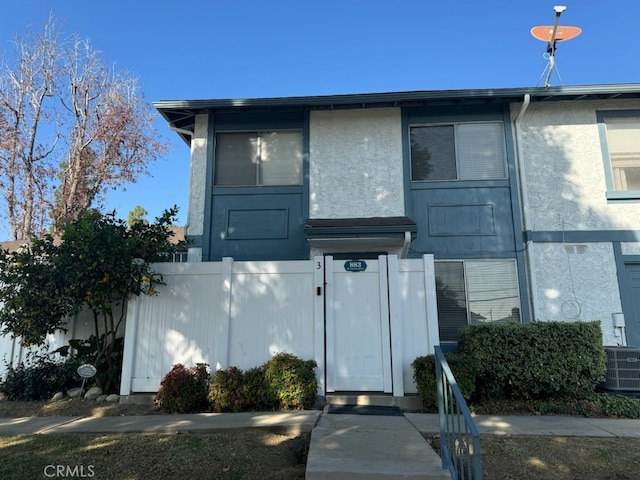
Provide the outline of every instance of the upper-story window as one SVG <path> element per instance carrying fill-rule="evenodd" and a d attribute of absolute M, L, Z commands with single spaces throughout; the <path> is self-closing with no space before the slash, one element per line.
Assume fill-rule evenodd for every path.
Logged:
<path fill-rule="evenodd" d="M 463 123 L 410 126 L 410 134 L 411 175 L 413 181 L 479 180 L 506 179 L 506 156 L 503 124 L 499 122 L 479 122 L 477 123 Z"/>
<path fill-rule="evenodd" d="M 276 130 L 272 131 L 228 132 L 216 134 L 215 173 L 214 185 L 219 186 L 256 186 L 279 185 L 301 185 L 303 164 L 302 145 L 302 130 Z"/>
<path fill-rule="evenodd" d="M 605 168 L 608 196 L 612 198 L 640 198 L 640 112 L 599 112 L 599 122 L 601 126 L 601 135 L 605 160 Z"/>

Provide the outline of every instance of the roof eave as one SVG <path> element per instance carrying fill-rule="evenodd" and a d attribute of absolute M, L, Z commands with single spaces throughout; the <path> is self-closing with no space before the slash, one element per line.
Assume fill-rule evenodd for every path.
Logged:
<path fill-rule="evenodd" d="M 232 112 L 239 113 L 248 111 L 267 112 L 299 110 L 392 107 L 465 105 L 512 103 L 522 102 L 525 95 L 529 95 L 532 102 L 624 98 L 640 98 L 640 84 L 622 84 L 513 88 L 449 90 L 418 91 L 311 96 L 234 99 L 166 100 L 152 103 L 163 117 L 174 128 L 193 131 L 193 118 L 200 113 Z M 177 131 L 188 145 L 190 141 L 189 135 Z"/>

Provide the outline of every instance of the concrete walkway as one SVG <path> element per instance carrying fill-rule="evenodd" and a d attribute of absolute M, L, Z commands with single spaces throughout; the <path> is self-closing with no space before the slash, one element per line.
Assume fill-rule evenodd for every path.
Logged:
<path fill-rule="evenodd" d="M 442 469 L 441 459 L 429 445 L 416 428 L 403 416 L 354 415 L 350 414 L 324 414 L 312 432 L 306 468 L 306 480 L 410 479 L 421 480 L 435 479 L 446 480 L 451 478 L 448 472 Z"/>

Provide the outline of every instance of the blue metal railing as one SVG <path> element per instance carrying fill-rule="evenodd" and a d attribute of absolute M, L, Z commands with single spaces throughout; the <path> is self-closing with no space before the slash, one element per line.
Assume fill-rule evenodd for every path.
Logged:
<path fill-rule="evenodd" d="M 435 346 L 436 366 L 436 380 L 438 392 L 438 404 L 442 467 L 449 471 L 453 480 L 482 480 L 482 473 L 480 439 L 479 433 L 464 399 L 440 346 Z"/>

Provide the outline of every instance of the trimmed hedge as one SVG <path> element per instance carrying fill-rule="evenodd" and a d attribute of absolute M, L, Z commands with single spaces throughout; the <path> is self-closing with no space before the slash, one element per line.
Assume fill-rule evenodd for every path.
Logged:
<path fill-rule="evenodd" d="M 436 411 L 438 406 L 437 399 L 437 387 L 435 369 L 436 360 L 434 354 L 425 356 L 417 357 L 411 365 L 413 370 L 413 378 L 416 384 L 419 396 L 425 409 L 432 411 Z M 476 374 L 473 364 L 467 356 L 456 352 L 446 352 L 445 357 L 450 367 L 462 394 L 465 400 L 469 401 L 474 395 L 476 388 Z"/>
<path fill-rule="evenodd" d="M 263 365 L 244 372 L 237 367 L 233 367 L 215 372 L 209 391 L 208 398 L 214 411 L 219 412 L 257 411 L 287 409 L 309 409 L 313 407 L 316 398 L 318 385 L 314 369 L 317 365 L 314 360 L 302 360 L 291 354 L 281 353 L 273 357 Z"/>
<path fill-rule="evenodd" d="M 262 411 L 276 409 L 276 402 L 274 397 L 270 395 L 264 373 L 264 367 L 253 368 L 244 372 L 236 367 L 231 367 L 225 370 L 219 370 L 214 373 L 212 382 L 209 388 L 208 399 L 214 411 L 221 412 Z"/>
<path fill-rule="evenodd" d="M 606 367 L 606 360 L 599 321 L 587 322 L 538 322 L 523 324 L 512 323 L 468 326 L 462 331 L 458 346 L 460 352 L 465 353 L 477 370 L 477 389 L 482 398 L 540 399 L 566 396 L 583 397 L 592 392 L 604 378 Z"/>
<path fill-rule="evenodd" d="M 314 405 L 318 389 L 317 380 L 314 370 L 317 366 L 316 360 L 302 360 L 291 354 L 285 353 L 279 353 L 266 362 L 264 366 L 265 378 L 272 397 L 276 397 L 279 409 L 310 409 Z"/>

